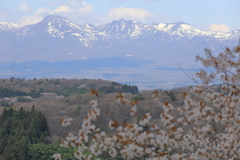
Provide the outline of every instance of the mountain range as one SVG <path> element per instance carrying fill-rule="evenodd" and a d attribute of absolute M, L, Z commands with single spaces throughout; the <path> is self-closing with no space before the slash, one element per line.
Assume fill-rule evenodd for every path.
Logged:
<path fill-rule="evenodd" d="M 122 19 L 113 21 L 109 23 L 97 26 L 90 24 L 81 25 L 74 22 L 65 17 L 54 15 L 49 15 L 39 22 L 35 24 L 22 26 L 11 22 L 0 22 L 0 52 L 2 69 L 0 69 L 0 74 L 3 76 L 20 75 L 28 77 L 25 72 L 30 70 L 32 76 L 37 76 L 37 72 L 32 69 L 28 64 L 34 65 L 35 63 L 39 65 L 38 71 L 41 70 L 42 76 L 50 73 L 65 72 L 71 72 L 71 69 L 66 70 L 66 62 L 71 65 L 77 63 L 86 64 L 85 69 L 87 65 L 94 65 L 95 69 L 103 68 L 109 70 L 108 74 L 120 75 L 120 68 L 135 67 L 140 65 L 142 69 L 152 71 L 167 68 L 171 70 L 178 67 L 175 65 L 178 63 L 182 64 L 184 68 L 195 67 L 194 57 L 197 55 L 204 55 L 203 48 L 210 48 L 215 54 L 223 51 L 224 47 L 231 47 L 236 46 L 240 37 L 240 30 L 228 32 L 219 32 L 199 29 L 189 24 L 181 22 L 173 23 L 158 23 L 146 24 L 133 20 L 128 20 Z M 45 63 L 51 63 L 51 67 L 54 68 L 54 64 L 58 64 L 58 69 L 42 69 L 40 62 Z M 140 75 L 145 72 L 139 73 L 136 67 L 130 74 L 138 75 L 138 80 Z M 109 68 L 105 65 L 111 60 L 112 68 Z M 115 67 L 119 69 L 118 71 L 111 69 Z M 117 67 L 113 64 L 123 64 Z M 107 74 L 103 70 L 101 73 Z M 21 70 L 22 67 L 26 70 Z M 132 80 L 135 81 L 134 77 Z"/>
<path fill-rule="evenodd" d="M 208 31 L 201 30 L 191 25 L 182 22 L 174 23 L 163 23 L 145 24 L 132 20 L 128 20 L 120 19 L 107 24 L 96 26 L 90 24 L 80 25 L 64 17 L 53 15 L 49 15 L 37 24 L 23 26 L 9 22 L 0 22 L 0 41 L 2 46 L 0 49 L 0 53 L 2 56 L 1 61 L 49 60 L 54 61 L 70 59 L 81 59 L 82 57 L 97 56 L 104 56 L 121 55 L 120 51 L 130 55 L 134 52 L 134 54 L 139 55 L 149 52 L 149 49 L 153 53 L 165 51 L 169 52 L 173 48 L 179 49 L 181 51 L 184 46 L 189 48 L 196 46 L 204 48 L 208 47 L 214 50 L 220 46 L 218 45 L 228 45 L 240 38 L 240 30 L 226 33 L 222 32 Z M 66 58 L 67 55 L 72 55 L 73 58 L 68 57 Z"/>

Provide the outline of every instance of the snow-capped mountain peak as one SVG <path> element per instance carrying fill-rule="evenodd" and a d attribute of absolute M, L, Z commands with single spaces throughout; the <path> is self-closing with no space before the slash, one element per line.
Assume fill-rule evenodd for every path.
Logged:
<path fill-rule="evenodd" d="M 59 37 L 63 38 L 64 37 L 64 33 L 73 32 L 83 32 L 82 28 L 83 27 L 71 21 L 65 17 L 58 16 L 54 15 L 51 15 L 46 17 L 38 24 L 41 24 L 46 25 L 47 23 L 47 27 L 44 31 L 53 37 Z"/>
<path fill-rule="evenodd" d="M 95 26 L 91 24 L 80 25 L 72 21 L 65 17 L 53 15 L 51 15 L 44 18 L 43 20 L 36 24 L 24 26 L 22 27 L 16 24 L 12 23 L 4 22 L 0 22 L 0 31 L 9 31 L 7 30 L 16 31 L 16 35 L 20 37 L 32 37 L 53 38 L 56 40 L 67 40 L 76 41 L 86 47 L 94 46 L 92 45 L 100 42 L 99 45 L 103 43 L 117 40 L 123 42 L 129 40 L 135 40 L 137 39 L 147 41 L 153 41 L 151 40 L 160 41 L 164 41 L 169 38 L 174 39 L 178 39 L 185 38 L 183 39 L 202 38 L 209 39 L 209 38 L 222 41 L 225 40 L 239 39 L 240 35 L 240 31 L 234 31 L 226 33 L 224 32 L 219 32 L 209 31 L 199 29 L 192 25 L 185 23 L 181 22 L 173 23 L 166 23 L 144 24 L 134 20 L 126 20 L 124 19 L 116 20 L 106 24 L 98 26 Z"/>
<path fill-rule="evenodd" d="M 21 25 L 15 23 L 9 22 L 0 22 L 0 31 L 8 31 L 13 30 L 13 31 L 21 27 Z"/>
<path fill-rule="evenodd" d="M 152 26 L 157 30 L 169 33 L 171 35 L 177 35 L 181 37 L 187 37 L 191 38 L 195 36 L 196 35 L 202 31 L 193 26 L 185 23 L 179 22 L 177 23 L 160 23 L 156 25 Z"/>
<path fill-rule="evenodd" d="M 161 31 L 166 32 L 169 34 L 173 36 L 178 36 L 187 38 L 191 38 L 190 39 L 196 36 L 202 36 L 212 38 L 221 39 L 219 40 L 226 39 L 230 39 L 240 37 L 240 32 L 234 32 L 236 31 L 228 32 L 220 32 L 205 30 L 201 30 L 197 28 L 192 25 L 185 23 L 179 22 L 177 23 L 160 23 L 152 26 L 155 28 L 155 29 Z"/>
<path fill-rule="evenodd" d="M 226 32 L 217 32 L 206 30 L 202 30 L 192 25 L 183 22 L 173 23 L 162 23 L 146 24 L 133 20 L 128 20 L 122 19 L 98 26 L 90 24 L 80 25 L 64 17 L 51 15 L 46 17 L 38 23 L 30 25 L 22 26 L 13 23 L 5 22 L 0 22 L 0 40 L 3 47 L 0 47 L 0 54 L 4 55 L 10 59 L 14 59 L 11 57 L 16 57 L 20 58 L 25 56 L 26 60 L 30 56 L 46 60 L 59 58 L 64 60 L 68 57 L 73 60 L 83 57 L 89 57 L 88 53 L 96 56 L 96 52 L 99 56 L 101 53 L 109 55 L 113 53 L 117 55 L 133 55 L 129 52 L 136 52 L 133 54 L 140 54 L 144 55 L 149 52 L 153 53 L 155 60 L 155 55 L 166 53 L 177 53 L 181 54 L 186 51 L 191 55 L 193 51 L 205 48 L 210 48 L 214 51 L 219 51 L 223 45 L 231 47 L 234 43 L 239 41 L 240 35 L 240 30 L 224 33 Z M 185 48 L 190 48 L 188 52 Z"/>
<path fill-rule="evenodd" d="M 127 20 L 123 19 L 117 20 L 111 22 L 97 27 L 91 24 L 81 25 L 73 22 L 65 17 L 58 16 L 54 15 L 51 15 L 46 17 L 40 22 L 34 25 L 29 26 L 24 29 L 23 35 L 34 35 L 40 30 L 44 31 L 44 33 L 54 38 L 64 38 L 77 39 L 85 46 L 93 41 L 95 41 L 100 38 L 101 39 L 116 39 L 120 40 L 129 39 L 133 39 L 155 37 L 155 39 L 159 39 L 160 33 L 163 34 L 181 38 L 191 39 L 197 36 L 204 37 L 213 38 L 221 40 L 226 39 L 236 39 L 240 37 L 240 31 L 235 31 L 227 33 L 223 32 L 206 31 L 199 29 L 192 25 L 183 22 L 171 23 L 146 24 L 144 24 L 134 20 Z M 33 32 L 31 28 L 34 28 L 38 30 Z"/>
<path fill-rule="evenodd" d="M 96 35 L 93 30 L 93 28 L 85 26 L 82 26 L 73 22 L 65 17 L 58 16 L 54 15 L 46 16 L 43 20 L 36 24 L 32 25 L 25 26 L 22 28 L 22 32 L 19 33 L 19 35 L 31 37 L 32 36 L 36 36 L 36 35 L 49 37 L 49 36 L 56 39 L 76 39 L 85 46 L 89 46 L 88 43 L 96 39 Z"/>
<path fill-rule="evenodd" d="M 130 20 L 120 19 L 121 20 L 116 20 L 112 22 L 105 25 L 102 25 L 98 27 L 98 29 L 100 32 L 104 32 L 107 35 L 115 37 L 118 39 L 123 39 L 128 38 L 135 39 L 142 35 L 142 28 L 140 27 L 140 23 L 134 20 Z"/>

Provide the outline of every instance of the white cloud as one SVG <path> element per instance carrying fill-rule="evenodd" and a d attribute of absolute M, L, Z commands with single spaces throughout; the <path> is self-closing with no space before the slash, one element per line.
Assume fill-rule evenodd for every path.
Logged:
<path fill-rule="evenodd" d="M 45 15 L 46 14 L 50 14 L 51 12 L 51 10 L 46 8 L 39 8 L 35 13 L 34 15 L 41 16 Z"/>
<path fill-rule="evenodd" d="M 225 32 L 229 32 L 230 30 L 230 29 L 227 25 L 223 24 L 218 24 L 220 25 L 216 24 L 211 24 L 210 26 L 210 30 L 213 31 L 218 31 Z"/>
<path fill-rule="evenodd" d="M 74 2 L 68 3 L 59 7 L 51 12 L 51 14 L 55 14 L 66 17 L 73 21 L 74 22 L 76 22 L 80 24 L 90 23 L 90 22 L 94 21 L 93 19 L 95 16 L 93 12 L 93 6 L 83 1 L 76 1 L 78 2 Z"/>
<path fill-rule="evenodd" d="M 75 9 L 75 11 L 81 14 L 87 13 L 90 14 L 88 13 L 92 13 L 93 9 L 92 11 L 92 5 L 86 5 L 80 8 Z"/>
<path fill-rule="evenodd" d="M 46 8 L 48 7 L 43 8 L 39 8 L 34 14 L 30 16 L 26 16 L 22 17 L 19 21 L 22 25 L 33 24 L 38 22 L 42 20 L 45 16 L 49 15 L 54 14 L 66 17 L 73 21 L 81 24 L 82 23 L 86 24 L 84 23 L 87 21 L 89 22 L 95 17 L 93 13 L 92 5 L 87 4 L 85 1 L 69 1 L 65 3 L 60 5 L 56 5 L 53 9 Z"/>
<path fill-rule="evenodd" d="M 53 14 L 62 16 L 66 17 L 74 22 L 81 24 L 91 23 L 97 25 L 110 22 L 114 20 L 120 19 L 123 18 L 129 20 L 135 20 L 146 23 L 146 21 L 148 22 L 152 22 L 157 20 L 157 15 L 156 17 L 153 13 L 143 9 L 137 8 L 130 8 L 122 7 L 114 8 L 109 10 L 106 16 L 102 17 L 93 12 L 93 5 L 81 0 L 54 0 L 53 2 L 49 3 L 43 7 L 36 10 L 34 14 L 26 16 L 24 16 L 18 20 L 18 23 L 25 25 L 37 23 L 42 20 L 45 16 Z"/>
<path fill-rule="evenodd" d="M 108 13 L 107 17 L 105 18 L 109 21 L 110 21 L 123 18 L 126 19 L 142 21 L 145 21 L 147 19 L 152 19 L 154 18 L 154 14 L 150 12 L 143 9 L 137 8 L 131 8 L 119 7 L 117 8 L 111 9 Z"/>
<path fill-rule="evenodd" d="M 28 1 L 23 1 L 19 6 L 19 10 L 26 12 L 29 12 L 31 9 L 28 3 L 26 2 Z"/>
<path fill-rule="evenodd" d="M 19 22 L 21 22 L 22 25 L 34 24 L 39 22 L 40 21 L 46 16 L 50 14 L 51 14 L 52 11 L 49 9 L 44 8 L 40 8 L 31 16 L 25 16 L 21 18 Z"/>
<path fill-rule="evenodd" d="M 54 13 L 65 12 L 72 10 L 71 9 L 71 8 L 64 4 L 65 5 L 63 5 L 59 7 L 53 11 Z"/>

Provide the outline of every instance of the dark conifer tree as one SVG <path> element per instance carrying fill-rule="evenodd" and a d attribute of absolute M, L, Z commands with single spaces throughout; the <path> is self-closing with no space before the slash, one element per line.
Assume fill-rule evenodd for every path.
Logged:
<path fill-rule="evenodd" d="M 11 108 L 7 109 L 5 107 L 0 117 L 0 159 L 7 160 L 23 160 L 28 159 L 27 150 L 27 146 L 29 143 L 32 144 L 43 142 L 44 138 L 44 137 L 48 132 L 48 128 L 46 118 L 42 113 L 35 110 L 34 105 L 29 113 L 29 111 L 24 111 L 22 106 L 18 111 L 16 111 Z"/>

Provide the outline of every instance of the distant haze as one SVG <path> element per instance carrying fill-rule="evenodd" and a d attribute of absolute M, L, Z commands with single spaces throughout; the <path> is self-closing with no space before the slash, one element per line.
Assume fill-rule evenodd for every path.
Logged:
<path fill-rule="evenodd" d="M 240 30 L 228 32 L 202 30 L 190 24 L 184 22 L 172 23 L 154 23 L 148 24 L 133 20 L 119 19 L 106 24 L 96 25 L 90 24 L 80 25 L 65 17 L 54 15 L 46 16 L 41 22 L 35 24 L 22 26 L 11 22 L 0 22 L 0 41 L 1 67 L 0 69 L 1 77 L 5 77 L 48 78 L 97 78 L 112 80 L 122 83 L 127 83 L 137 85 L 142 89 L 167 88 L 190 85 L 193 82 L 181 70 L 196 72 L 202 66 L 195 62 L 195 55 L 204 55 L 204 48 L 210 48 L 214 55 L 223 51 L 225 47 L 233 47 L 237 45 L 240 37 Z"/>

